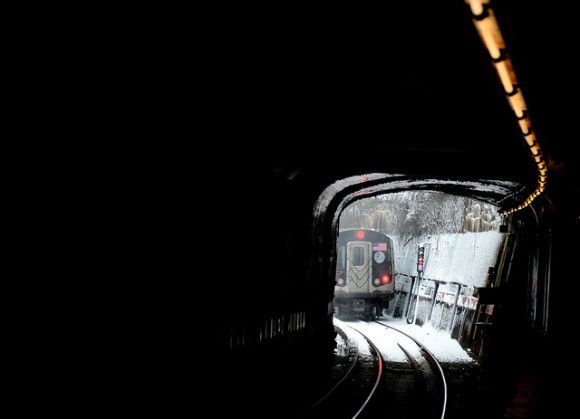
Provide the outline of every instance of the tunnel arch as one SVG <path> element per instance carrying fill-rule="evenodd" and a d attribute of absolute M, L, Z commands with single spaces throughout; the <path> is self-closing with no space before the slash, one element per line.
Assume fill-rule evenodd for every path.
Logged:
<path fill-rule="evenodd" d="M 493 179 L 485 179 L 415 176 L 392 174 L 373 173 L 347 177 L 339 180 L 324 189 L 316 203 L 313 212 L 313 241 L 310 271 L 311 277 L 326 284 L 329 297 L 327 308 L 327 315 L 332 318 L 332 304 L 334 296 L 334 281 L 336 254 L 336 241 L 338 233 L 338 221 L 343 210 L 349 205 L 361 199 L 384 194 L 413 190 L 436 191 L 454 195 L 467 197 L 498 206 L 509 205 L 525 192 L 526 186 L 516 182 Z M 549 223 L 544 217 L 538 217 L 538 212 L 547 213 L 551 211 L 551 203 L 546 196 L 531 205 L 529 210 L 503 218 L 513 233 L 515 222 L 520 224 L 525 220 L 527 230 L 514 234 L 506 241 L 508 246 L 514 246 L 513 242 L 518 240 L 522 242 L 531 236 L 549 237 L 549 240 L 536 240 L 544 244 L 536 249 L 528 249 L 531 253 L 521 258 L 535 258 L 536 262 L 533 269 L 528 269 L 526 293 L 529 304 L 532 300 L 530 281 L 536 281 L 538 293 L 535 297 L 538 310 L 534 319 L 529 318 L 531 324 L 541 333 L 546 333 L 549 319 L 550 261 L 551 243 Z M 510 268 L 497 273 L 507 282 L 510 275 Z"/>
<path fill-rule="evenodd" d="M 346 177 L 337 181 L 327 187 L 320 195 L 313 209 L 313 250 L 311 268 L 311 275 L 315 278 L 325 277 L 332 283 L 335 255 L 335 248 L 339 216 L 348 205 L 358 200 L 379 195 L 410 190 L 429 190 L 469 197 L 500 206 L 514 199 L 525 190 L 525 186 L 515 182 L 492 179 L 464 179 L 460 178 L 416 176 L 393 174 L 372 173 Z"/>

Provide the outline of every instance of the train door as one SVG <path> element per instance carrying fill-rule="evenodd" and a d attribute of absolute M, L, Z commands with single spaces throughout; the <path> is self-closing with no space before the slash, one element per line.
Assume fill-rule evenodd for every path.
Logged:
<path fill-rule="evenodd" d="M 371 242 L 347 242 L 347 283 L 349 288 L 349 292 L 353 293 L 360 292 L 368 293 L 370 291 L 371 271 Z"/>

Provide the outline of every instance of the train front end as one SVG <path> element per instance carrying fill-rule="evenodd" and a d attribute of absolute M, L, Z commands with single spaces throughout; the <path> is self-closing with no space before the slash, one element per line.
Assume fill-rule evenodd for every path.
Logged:
<path fill-rule="evenodd" d="M 394 295 L 395 290 L 394 275 L 394 258 L 392 240 L 385 234 L 369 229 L 358 229 L 354 230 L 344 230 L 339 233 L 337 244 L 337 258 L 335 296 L 335 313 L 342 317 L 351 316 L 362 317 L 367 319 L 382 315 L 383 310 L 388 308 L 389 302 Z"/>

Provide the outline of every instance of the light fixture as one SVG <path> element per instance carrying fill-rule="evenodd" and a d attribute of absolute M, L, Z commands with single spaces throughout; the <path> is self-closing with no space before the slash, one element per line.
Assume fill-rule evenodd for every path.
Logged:
<path fill-rule="evenodd" d="M 508 101 L 514 113 L 523 136 L 537 165 L 538 175 L 537 186 L 524 201 L 512 208 L 503 210 L 502 214 L 511 214 L 524 208 L 529 205 L 545 190 L 547 182 L 547 167 L 541 147 L 533 130 L 522 91 L 518 86 L 517 78 L 507 51 L 503 37 L 494 13 L 489 4 L 489 0 L 465 0 L 472 12 L 474 24 L 484 45 L 487 49 L 491 57 L 499 79 L 502 85 Z"/>
<path fill-rule="evenodd" d="M 526 115 L 526 110 L 527 108 L 520 88 L 516 93 L 508 96 L 508 100 L 517 118 L 524 118 Z"/>
<path fill-rule="evenodd" d="M 488 14 L 484 19 L 480 20 L 474 19 L 475 25 L 481 37 L 493 60 L 498 60 L 501 56 L 501 50 L 505 49 L 505 47 L 500 30 L 492 10 L 488 9 Z"/>
<path fill-rule="evenodd" d="M 522 119 L 518 119 L 518 123 L 522 132 L 523 135 L 524 133 L 524 137 L 530 137 L 528 136 L 533 135 L 534 131 L 532 131 L 532 122 L 528 116 L 526 116 L 526 117 Z M 532 145 L 529 142 L 528 145 Z M 527 142 L 527 138 L 526 139 Z"/>
<path fill-rule="evenodd" d="M 536 142 L 536 144 L 530 147 L 530 149 L 533 155 L 536 156 L 540 154 L 541 153 L 541 149 L 539 145 Z"/>
<path fill-rule="evenodd" d="M 506 94 L 510 95 L 514 93 L 517 89 L 517 81 L 511 63 L 510 59 L 504 59 L 495 63 L 496 70 L 498 74 L 504 88 Z"/>
<path fill-rule="evenodd" d="M 529 135 L 525 135 L 524 138 L 526 142 L 530 147 L 534 145 L 536 142 L 536 136 L 532 131 Z"/>
<path fill-rule="evenodd" d="M 483 14 L 484 10 L 484 4 L 488 4 L 490 0 L 466 0 L 466 1 L 470 6 L 472 12 L 475 17 L 477 17 Z"/>

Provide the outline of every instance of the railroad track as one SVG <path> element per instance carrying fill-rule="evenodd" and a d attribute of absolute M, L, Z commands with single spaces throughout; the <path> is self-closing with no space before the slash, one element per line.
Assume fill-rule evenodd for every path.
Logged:
<path fill-rule="evenodd" d="M 346 418 L 370 418 L 374 417 L 436 419 L 445 419 L 447 403 L 447 385 L 443 369 L 433 354 L 420 342 L 406 333 L 386 323 L 375 321 L 364 323 L 347 325 L 342 323 L 336 326 L 344 337 L 348 332 L 350 347 L 349 363 L 343 367 L 344 372 L 327 393 L 315 403 L 307 414 L 307 418 L 330 417 L 335 419 Z M 383 328 L 392 331 L 390 343 L 391 349 L 394 342 L 405 356 L 397 361 L 389 357 L 383 333 Z M 384 351 L 384 358 L 380 350 L 381 346 Z"/>
<path fill-rule="evenodd" d="M 318 417 L 347 418 L 357 419 L 366 410 L 370 402 L 375 396 L 380 385 L 383 371 L 383 361 L 380 351 L 372 341 L 362 332 L 352 327 L 347 327 L 353 332 L 361 335 L 368 346 L 368 355 L 363 353 L 360 347 L 361 339 L 356 345 L 356 352 L 353 357 L 351 364 L 344 374 L 325 395 L 314 404 L 306 416 L 312 418 Z M 349 339 L 353 344 L 357 341 Z"/>
<path fill-rule="evenodd" d="M 430 404 L 431 409 L 427 411 L 426 407 L 422 406 L 425 411 L 421 412 L 421 415 L 429 415 L 427 417 L 437 417 L 444 419 L 445 417 L 447 405 L 447 385 L 443 368 L 434 355 L 423 344 L 413 337 L 402 331 L 388 324 L 378 321 L 373 322 L 404 336 L 413 342 L 418 348 L 421 354 L 429 365 L 431 371 L 427 371 L 405 346 L 398 342 L 397 344 L 415 370 L 417 378 L 423 381 L 422 388 L 425 393 L 425 397 Z M 434 384 L 435 378 L 440 384 L 438 389 Z"/>

